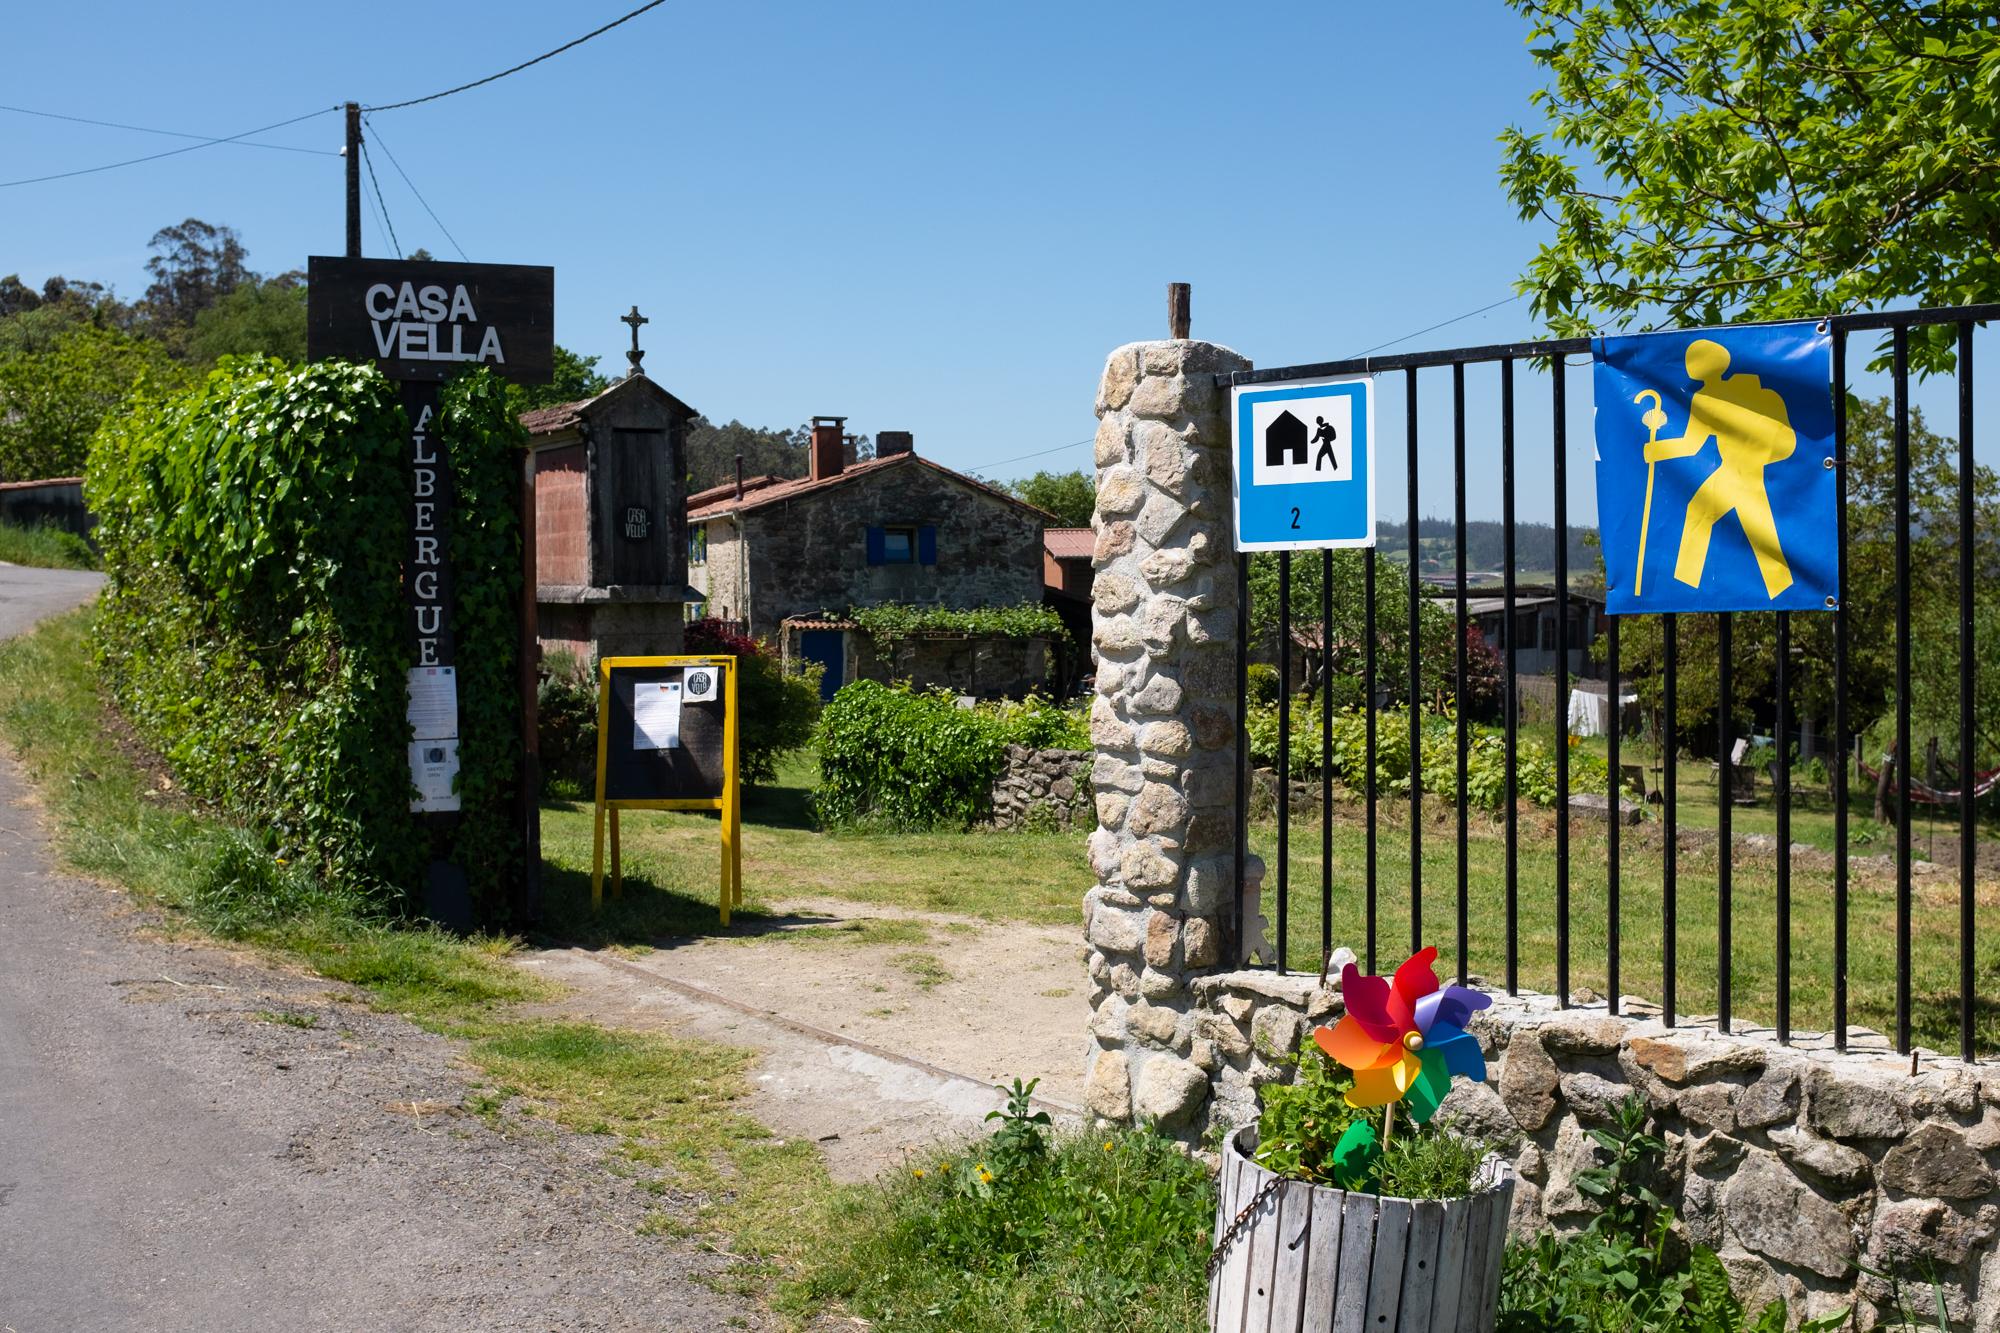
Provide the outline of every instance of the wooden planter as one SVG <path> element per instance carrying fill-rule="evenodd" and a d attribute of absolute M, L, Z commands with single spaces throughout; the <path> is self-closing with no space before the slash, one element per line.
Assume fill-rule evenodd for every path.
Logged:
<path fill-rule="evenodd" d="M 1277 1181 L 1232 1241 L 1210 1283 L 1209 1323 L 1217 1333 L 1490 1333 L 1495 1326 L 1503 1251 L 1515 1177 L 1511 1165 L 1495 1154 L 1479 1170 L 1483 1186 L 1464 1199 L 1412 1201 L 1283 1180 L 1253 1161 L 1257 1130 L 1245 1126 L 1225 1146 L 1219 1185 L 1217 1239 L 1268 1183 Z"/>

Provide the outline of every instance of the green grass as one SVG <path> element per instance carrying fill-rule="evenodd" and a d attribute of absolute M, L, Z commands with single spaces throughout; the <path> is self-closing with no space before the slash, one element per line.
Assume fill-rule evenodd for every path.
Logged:
<path fill-rule="evenodd" d="M 1940 1050 L 1957 1049 L 1958 882 L 1955 874 L 1917 878 L 1912 903 L 1912 1022 L 1916 1041 Z M 1737 853 L 1732 874 L 1732 1009 L 1735 1020 L 1769 1024 L 1776 1018 L 1776 858 Z M 1893 1031 L 1895 987 L 1895 888 L 1893 875 L 1856 870 L 1849 879 L 1849 1023 Z M 1675 911 L 1677 1011 L 1683 1016 L 1716 1012 L 1719 952 L 1716 855 L 1713 845 L 1679 854 Z M 1795 1031 L 1832 1028 L 1833 880 L 1831 869 L 1794 865 L 1791 889 L 1791 1006 Z M 1517 859 L 1518 983 L 1523 988 L 1553 993 L 1557 982 L 1556 862 L 1553 818 L 1522 814 Z M 1628 828 L 1620 846 L 1620 992 L 1658 999 L 1663 976 L 1663 857 Z M 1506 980 L 1506 848 L 1502 821 L 1475 812 L 1467 836 L 1468 971 L 1496 985 Z M 1602 827 L 1577 823 L 1571 828 L 1570 885 L 1570 987 L 1607 991 L 1608 845 Z M 1422 834 L 1421 937 L 1441 950 L 1440 969 L 1456 969 L 1457 860 L 1455 811 L 1429 802 Z M 1378 965 L 1389 968 L 1407 954 L 1411 938 L 1408 807 L 1384 801 L 1378 828 Z M 1318 817 L 1295 815 L 1290 837 L 1287 960 L 1292 967 L 1317 970 L 1321 963 L 1321 835 Z M 1334 818 L 1332 943 L 1365 949 L 1365 809 L 1337 801 Z M 1976 1035 L 1981 1051 L 2000 1049 L 2000 938 L 1990 931 L 1975 935 Z M 1269 863 L 1262 905 L 1275 946 L 1278 922 L 1276 829 L 1269 823 L 1253 827 L 1251 847 Z M 1980 885 L 1976 905 L 1984 914 L 2000 903 L 2000 886 L 1988 881 Z"/>
<path fill-rule="evenodd" d="M 968 833 L 819 832 L 811 816 L 809 801 L 818 765 L 809 753 L 781 759 L 777 782 L 749 790 L 744 801 L 744 905 L 737 917 L 737 933 L 761 935 L 780 930 L 795 938 L 810 920 L 777 914 L 769 904 L 779 897 L 822 896 L 875 905 L 998 920 L 1070 926 L 1079 920 L 1081 899 L 1093 881 L 1084 857 L 1082 837 L 1074 834 L 976 831 Z M 701 813 L 627 812 L 621 818 L 625 893 L 614 900 L 607 877 L 605 911 L 592 914 L 589 893 L 593 848 L 589 802 L 544 801 L 545 927 L 550 936 L 586 945 L 633 943 L 717 931 L 719 828 L 715 818 Z"/>
<path fill-rule="evenodd" d="M 835 1298 L 883 1333 L 944 1329 L 957 1333 L 1111 1333 L 1133 1328 L 1184 1333 L 1205 1328 L 1205 1261 L 1215 1205 L 1207 1170 L 1147 1131 L 1118 1131 L 1107 1136 L 1076 1133 L 1054 1139 L 1045 1155 L 1008 1164 L 996 1138 L 913 1158 L 907 1171 L 877 1186 L 840 1191 L 832 1207 L 831 1231 L 844 1239 L 812 1256 L 790 1294 L 803 1310 Z"/>
<path fill-rule="evenodd" d="M 45 525 L 28 527 L 0 521 L 0 562 L 36 567 L 93 570 L 97 568 L 96 555 L 82 538 L 61 528 Z"/>
<path fill-rule="evenodd" d="M 1793 766 L 1790 839 L 1831 853 L 1835 847 L 1835 806 L 1829 784 L 1809 784 L 1803 764 Z M 1676 817 L 1681 828 L 1716 829 L 1718 820 L 1716 776 L 1710 760 L 1682 756 L 1676 765 Z M 1849 854 L 1878 855 L 1894 852 L 1896 826 L 1873 819 L 1873 785 L 1849 772 Z M 1913 852 L 1919 859 L 1929 859 L 1932 849 L 1955 846 L 1959 828 L 1954 808 L 1915 806 L 1912 818 Z M 1776 835 L 1777 813 L 1772 785 L 1760 759 L 1756 777 L 1756 804 L 1731 808 L 1733 833 Z M 1645 740 L 1628 740 L 1621 748 L 1621 765 L 1645 767 L 1649 789 L 1664 782 L 1658 747 Z M 1989 801 L 1974 815 L 1977 835 L 1986 839 L 2000 838 L 2000 805 Z M 1602 737 L 1581 741 L 1579 747 L 1605 759 L 1608 754 Z"/>

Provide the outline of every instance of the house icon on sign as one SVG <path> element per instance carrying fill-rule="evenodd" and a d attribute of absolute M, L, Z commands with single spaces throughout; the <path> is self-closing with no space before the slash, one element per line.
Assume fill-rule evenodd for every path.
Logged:
<path fill-rule="evenodd" d="M 1283 411 L 1267 427 L 1264 438 L 1266 466 L 1275 467 L 1291 464 L 1303 465 L 1307 464 L 1307 454 L 1309 433 L 1306 425 L 1289 411 Z"/>

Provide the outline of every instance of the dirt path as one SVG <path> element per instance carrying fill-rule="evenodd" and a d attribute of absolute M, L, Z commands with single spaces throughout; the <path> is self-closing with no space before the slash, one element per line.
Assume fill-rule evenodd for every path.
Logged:
<path fill-rule="evenodd" d="M 816 897 L 773 900 L 774 921 L 749 932 L 670 941 L 650 951 L 548 950 L 523 956 L 521 964 L 572 988 L 550 1011 L 618 1026 L 667 1029 L 763 1050 L 751 1113 L 778 1133 L 819 1141 L 836 1179 L 865 1179 L 929 1144 L 980 1132 L 985 1113 L 1000 1104 L 990 1088 L 1016 1077 L 1042 1079 L 1038 1091 L 1058 1112 L 1080 1106 L 1088 1011 L 1081 939 L 1075 929 L 989 922 Z"/>
<path fill-rule="evenodd" d="M 11 758 L 0 755 L 0 1327 L 24 1333 L 82 1330 L 398 1329 L 699 1330 L 770 1327 L 754 1305 L 709 1282 L 729 1260 L 637 1229 L 664 1202 L 602 1165 L 616 1144 L 502 1114 L 490 1120 L 462 1109 L 475 1083 L 450 1042 L 368 1008 L 350 988 L 264 965 L 221 949 L 165 940 L 123 894 L 53 872 L 38 813 Z M 0 628 L 20 630 L 35 616 L 81 600 L 94 584 L 0 569 Z"/>

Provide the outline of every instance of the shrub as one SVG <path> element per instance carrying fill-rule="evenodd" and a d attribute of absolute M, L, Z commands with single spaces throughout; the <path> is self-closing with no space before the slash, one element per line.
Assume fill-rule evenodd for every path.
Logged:
<path fill-rule="evenodd" d="M 267 848 L 346 891 L 394 901 L 416 885 L 432 846 L 409 812 L 405 673 L 412 659 L 400 589 L 400 543 L 411 486 L 404 460 L 408 426 L 393 386 L 372 368 L 332 362 L 294 368 L 261 357 L 225 362 L 196 387 L 170 398 L 142 397 L 94 439 L 86 484 L 109 577 L 95 631 L 100 675 L 139 735 L 172 764 L 187 791 L 262 829 Z M 490 914 L 518 860 L 518 831 L 500 789 L 513 781 L 520 741 L 513 687 L 519 560 L 514 495 L 520 432 L 491 373 L 474 370 L 445 386 L 433 436 L 447 448 L 458 505 L 447 549 L 460 577 L 452 622 L 459 658 L 462 813 L 440 851 L 465 869 L 474 894 Z"/>
<path fill-rule="evenodd" d="M 1467 800 L 1473 807 L 1497 811 L 1505 805 L 1506 751 L 1504 730 L 1475 724 L 1469 728 L 1466 764 Z M 1407 795 L 1410 783 L 1409 714 L 1398 709 L 1378 712 L 1375 778 L 1379 795 Z M 1421 724 L 1421 769 L 1425 791 L 1449 798 L 1455 795 L 1458 769 L 1456 721 L 1448 716 L 1425 715 Z M 1557 796 L 1554 751 L 1541 737 L 1516 735 L 1516 792 L 1519 799 L 1544 807 L 1554 807 Z M 1363 710 L 1339 710 L 1332 715 L 1332 760 L 1335 777 L 1351 790 L 1365 791 L 1367 713 Z M 1321 766 L 1321 712 L 1317 699 L 1293 701 L 1289 752 L 1291 772 L 1298 779 L 1318 776 Z M 1275 768 L 1280 747 L 1277 707 L 1252 707 L 1246 721 L 1253 763 Z M 1572 747 L 1569 756 L 1571 792 L 1605 791 L 1609 774 L 1603 759 Z"/>
<path fill-rule="evenodd" d="M 923 691 L 865 680 L 846 685 L 822 711 L 815 733 L 822 775 L 813 801 L 821 821 L 830 825 L 878 822 L 905 828 L 967 827 L 989 813 L 991 789 L 1010 743 L 1037 748 L 1087 748 L 1087 731 L 1077 716 L 1034 696 L 1023 702 L 962 708 L 948 690 Z"/>
<path fill-rule="evenodd" d="M 32 567 L 90 570 L 97 568 L 97 556 L 85 539 L 65 529 L 45 522 L 30 527 L 0 522 L 0 561 Z"/>
<path fill-rule="evenodd" d="M 1245 677 L 1247 696 L 1252 705 L 1273 706 L 1277 703 L 1280 690 L 1280 673 L 1277 666 L 1267 663 L 1250 663 L 1245 670 Z"/>
<path fill-rule="evenodd" d="M 808 744 L 820 713 L 819 666 L 786 675 L 782 663 L 769 645 L 729 631 L 720 620 L 704 619 L 690 622 L 685 629 L 685 653 L 735 656 L 738 666 L 738 731 L 742 780 L 749 782 L 769 782 L 775 778 L 777 757 Z"/>
<path fill-rule="evenodd" d="M 566 651 L 558 650 L 545 655 L 537 693 L 537 734 L 544 793 L 574 798 L 594 795 L 597 725 L 597 686 L 587 667 Z"/>
<path fill-rule="evenodd" d="M 1017 1082 L 996 1134 L 965 1149 L 916 1159 L 899 1180 L 850 1193 L 840 1229 L 849 1243 L 827 1248 L 805 1280 L 813 1296 L 837 1297 L 881 1331 L 950 1329 L 957 1333 L 1048 1333 L 1135 1328 L 1191 1333 L 1204 1327 L 1204 1266 L 1216 1202 L 1207 1170 L 1163 1137 L 1144 1129 L 1050 1135 L 1026 1101 L 1027 1089 Z"/>

